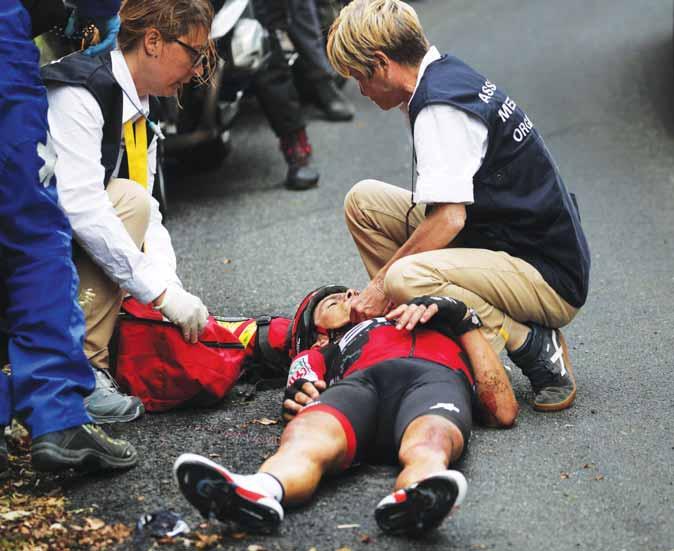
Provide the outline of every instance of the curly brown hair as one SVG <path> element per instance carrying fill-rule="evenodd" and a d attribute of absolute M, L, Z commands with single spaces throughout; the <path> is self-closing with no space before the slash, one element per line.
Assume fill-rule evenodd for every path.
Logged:
<path fill-rule="evenodd" d="M 213 7 L 210 0 L 122 0 L 119 14 L 121 19 L 121 27 L 117 38 L 119 47 L 122 52 L 127 52 L 133 49 L 144 38 L 146 30 L 153 28 L 159 32 L 164 40 L 170 41 L 189 34 L 201 28 L 209 32 L 214 15 Z M 207 60 L 204 69 L 204 77 L 201 81 L 208 81 L 213 72 L 217 56 L 213 41 L 209 39 L 207 48 L 208 52 Z"/>

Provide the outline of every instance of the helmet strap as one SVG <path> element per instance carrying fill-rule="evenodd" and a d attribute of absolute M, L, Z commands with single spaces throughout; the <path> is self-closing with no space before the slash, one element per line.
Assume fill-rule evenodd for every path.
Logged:
<path fill-rule="evenodd" d="M 346 325 L 339 328 L 331 329 L 327 329 L 319 326 L 315 326 L 315 330 L 317 334 L 324 335 L 328 337 L 329 342 L 333 343 L 336 342 L 353 327 L 353 324 L 347 323 Z"/>

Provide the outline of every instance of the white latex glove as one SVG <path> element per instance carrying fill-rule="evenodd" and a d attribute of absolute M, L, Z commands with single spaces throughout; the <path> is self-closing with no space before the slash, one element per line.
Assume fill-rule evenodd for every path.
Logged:
<path fill-rule="evenodd" d="M 170 286 L 165 290 L 164 298 L 161 304 L 155 307 L 170 321 L 181 328 L 185 341 L 195 343 L 206 325 L 208 317 L 208 311 L 200 299 L 181 288 L 176 286 Z"/>

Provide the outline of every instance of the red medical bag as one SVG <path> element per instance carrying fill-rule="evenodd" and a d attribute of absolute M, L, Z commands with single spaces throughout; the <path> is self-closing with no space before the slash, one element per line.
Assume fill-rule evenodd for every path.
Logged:
<path fill-rule="evenodd" d="M 144 305 L 130 297 L 123 302 L 118 328 L 114 355 L 116 360 L 115 378 L 124 391 L 141 399 L 147 411 L 164 411 L 181 406 L 197 405 L 204 406 L 212 405 L 224 397 L 237 381 L 248 363 L 261 360 L 265 363 L 273 362 L 278 371 L 287 373 L 289 360 L 287 354 L 287 336 L 290 320 L 283 318 L 240 318 L 235 321 L 210 316 L 197 344 L 186 343 L 179 328 L 163 319 L 162 314 L 149 305 Z"/>

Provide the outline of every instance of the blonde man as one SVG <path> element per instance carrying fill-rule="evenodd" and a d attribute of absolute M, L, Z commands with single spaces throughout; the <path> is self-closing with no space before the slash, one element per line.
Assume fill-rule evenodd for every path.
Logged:
<path fill-rule="evenodd" d="M 574 197 L 566 191 L 557 167 L 531 120 L 510 96 L 459 59 L 441 53 L 429 44 L 414 9 L 400 0 L 355 0 L 343 9 L 330 30 L 327 49 L 330 62 L 341 75 L 356 79 L 362 92 L 384 110 L 400 106 L 409 116 L 413 137 L 416 182 L 410 192 L 373 179 L 358 182 L 344 200 L 347 224 L 372 281 L 352 307 L 352 322 L 383 314 L 390 303 L 401 304 L 418 295 L 443 295 L 459 299 L 477 311 L 484 324 L 482 331 L 496 353 L 505 348 L 511 358 L 531 380 L 536 410 L 555 411 L 569 407 L 575 399 L 576 387 L 564 339 L 559 329 L 570 322 L 586 300 L 589 282 L 590 255 Z"/>

